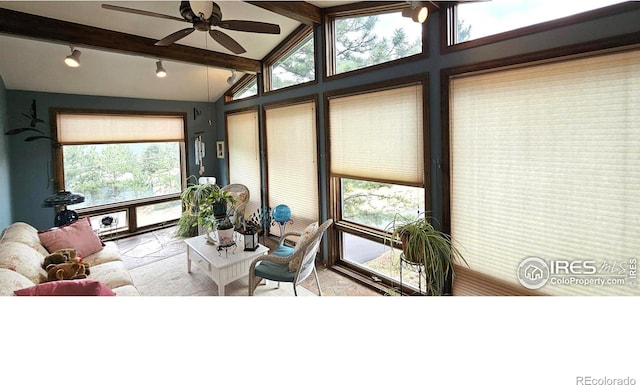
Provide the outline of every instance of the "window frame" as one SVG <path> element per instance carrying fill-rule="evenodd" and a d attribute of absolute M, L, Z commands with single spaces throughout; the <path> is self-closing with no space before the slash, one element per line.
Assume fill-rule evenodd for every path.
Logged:
<path fill-rule="evenodd" d="M 442 180 L 441 199 L 443 210 L 442 231 L 451 234 L 451 174 L 450 169 L 451 155 L 450 148 L 451 112 L 450 99 L 451 95 L 450 84 L 452 78 L 469 73 L 479 73 L 485 71 L 497 71 L 526 66 L 534 66 L 542 63 L 567 60 L 635 49 L 640 43 L 640 36 L 636 32 L 593 41 L 508 57 L 499 60 L 487 61 L 464 66 L 445 68 L 440 72 L 441 88 L 442 139 L 441 143 L 442 165 Z M 540 295 L 507 282 L 499 281 L 493 278 L 471 270 L 465 266 L 457 266 L 463 275 L 472 281 L 463 285 L 454 283 L 454 293 L 457 285 L 466 291 L 473 282 L 492 282 L 494 289 L 480 288 L 474 288 L 475 293 L 484 292 L 489 295 Z"/>
<path fill-rule="evenodd" d="M 454 43 L 457 36 L 457 9 L 458 3 L 447 4 L 445 8 L 441 10 L 440 21 L 440 50 L 441 54 L 445 54 L 499 42 L 564 27 L 570 26 L 575 24 L 630 11 L 639 8 L 632 2 L 624 2 L 581 13 L 523 27 L 459 43 Z"/>
<path fill-rule="evenodd" d="M 57 115 L 62 114 L 85 114 L 144 116 L 169 116 L 180 117 L 183 122 L 183 140 L 179 142 L 181 182 L 180 192 L 154 197 L 149 197 L 88 207 L 75 209 L 81 217 L 89 217 L 122 211 L 126 212 L 128 224 L 127 229 L 110 235 L 117 236 L 128 234 L 135 234 L 142 231 L 146 231 L 162 227 L 168 224 L 174 224 L 178 220 L 172 220 L 156 224 L 138 227 L 136 209 L 148 205 L 180 200 L 181 191 L 185 189 L 187 182 L 187 156 L 188 151 L 186 147 L 187 129 L 187 114 L 183 112 L 146 111 L 105 110 L 95 109 L 83 109 L 51 108 L 52 138 L 58 143 L 58 122 Z M 54 177 L 53 182 L 57 189 L 65 190 L 63 151 L 65 145 L 61 144 L 53 148 L 53 163 Z"/>
<path fill-rule="evenodd" d="M 274 49 L 266 56 L 263 62 L 263 68 L 262 77 L 263 83 L 262 87 L 264 95 L 273 93 L 318 83 L 318 66 L 317 35 L 314 26 L 302 25 L 297 28 Z M 281 59 L 292 52 L 297 46 L 311 35 L 314 46 L 314 80 L 285 87 L 280 88 L 276 90 L 272 89 L 272 83 L 273 65 Z"/>
<path fill-rule="evenodd" d="M 334 219 L 333 229 L 329 233 L 329 264 L 359 280 L 363 280 L 369 285 L 377 286 L 384 290 L 380 283 L 392 287 L 397 285 L 397 281 L 373 273 L 373 271 L 343 259 L 342 253 L 343 247 L 341 233 L 346 233 L 379 243 L 383 243 L 388 232 L 351 221 L 342 219 L 342 200 L 341 175 L 333 176 L 327 171 L 328 209 Z M 422 84 L 423 116 L 422 128 L 423 132 L 423 182 L 425 211 L 430 212 L 432 208 L 431 195 L 431 156 L 430 139 L 429 88 L 429 74 L 424 74 L 389 80 L 382 82 L 327 92 L 323 93 L 326 126 L 325 139 L 326 146 L 330 150 L 330 127 L 328 127 L 330 118 L 330 98 L 370 93 L 408 86 L 418 83 Z M 331 155 L 329 150 L 324 164 L 327 170 L 331 169 Z M 418 293 L 407 285 L 403 285 L 404 293 L 413 294 Z M 398 184 L 383 177 L 375 182 Z M 381 281 L 375 281 L 371 278 L 375 274 Z M 350 176 L 349 179 L 359 179 Z"/>
<path fill-rule="evenodd" d="M 407 7 L 406 3 L 376 3 L 366 2 L 364 3 L 356 3 L 328 8 L 324 13 L 323 34 L 323 39 L 325 43 L 325 59 L 323 62 L 323 81 L 336 80 L 341 78 L 369 72 L 409 62 L 411 62 L 428 58 L 429 47 L 428 30 L 429 19 L 422 26 L 422 52 L 417 54 L 342 73 L 336 74 L 335 46 L 334 42 L 335 32 L 335 20 L 339 18 L 365 16 L 395 12 Z M 431 4 L 427 4 L 430 14 L 429 18 L 432 18 L 438 9 L 433 7 Z"/>
<path fill-rule="evenodd" d="M 224 95 L 224 103 L 227 104 L 240 101 L 248 100 L 256 98 L 260 96 L 260 87 L 257 74 L 246 74 L 241 77 L 239 81 L 234 84 Z M 241 92 L 245 88 L 253 82 L 255 80 L 257 89 L 256 94 L 246 97 L 238 99 L 234 99 L 235 95 Z"/>

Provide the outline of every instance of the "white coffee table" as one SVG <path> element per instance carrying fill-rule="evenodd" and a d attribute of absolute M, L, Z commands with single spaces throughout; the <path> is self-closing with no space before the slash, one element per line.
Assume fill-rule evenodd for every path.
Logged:
<path fill-rule="evenodd" d="M 185 240 L 187 246 L 187 272 L 191 274 L 191 262 L 193 261 L 200 264 L 206 272 L 218 286 L 218 296 L 225 296 L 225 286 L 230 283 L 241 278 L 248 276 L 251 263 L 257 257 L 268 253 L 269 249 L 261 244 L 255 251 L 243 251 L 244 242 L 242 234 L 235 233 L 237 247 L 218 250 L 218 246 L 207 243 L 206 236 L 201 235 Z"/>

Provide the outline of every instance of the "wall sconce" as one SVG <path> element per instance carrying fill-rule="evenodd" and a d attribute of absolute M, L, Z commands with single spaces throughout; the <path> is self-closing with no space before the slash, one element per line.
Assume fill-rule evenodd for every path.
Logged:
<path fill-rule="evenodd" d="M 167 75 L 167 73 L 165 69 L 163 68 L 161 60 L 158 60 L 156 63 L 156 68 L 157 66 L 156 72 L 156 76 L 160 78 L 165 78 Z"/>
<path fill-rule="evenodd" d="M 71 51 L 71 54 L 66 56 L 64 60 L 65 64 L 70 67 L 79 67 L 80 64 L 79 59 L 81 53 L 79 50 L 75 49 L 72 47 L 70 47 Z"/>
<path fill-rule="evenodd" d="M 195 140 L 195 163 L 199 168 L 199 175 L 203 175 L 205 170 L 204 168 L 203 159 L 206 155 L 205 150 L 205 145 L 202 139 L 202 134 L 205 132 L 197 132 Z"/>
<path fill-rule="evenodd" d="M 411 18 L 415 22 L 420 23 L 424 23 L 429 15 L 429 11 L 427 7 L 418 1 L 411 1 L 411 8 L 406 8 L 402 10 L 402 16 Z"/>

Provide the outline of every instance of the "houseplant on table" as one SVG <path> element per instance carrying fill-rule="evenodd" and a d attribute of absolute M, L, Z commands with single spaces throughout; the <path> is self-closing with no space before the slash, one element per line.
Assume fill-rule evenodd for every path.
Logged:
<path fill-rule="evenodd" d="M 408 217 L 397 214 L 386 229 L 390 234 L 385 241 L 391 246 L 401 243 L 403 252 L 401 258 L 407 263 L 420 266 L 422 275 L 425 279 L 426 292 L 431 295 L 443 295 L 446 282 L 449 276 L 454 277 L 455 273 L 454 269 L 456 262 L 463 262 L 467 265 L 466 261 L 449 235 L 434 228 L 431 222 L 433 218 L 429 217 L 423 213 L 413 217 Z"/>
<path fill-rule="evenodd" d="M 203 184 L 194 183 L 188 186 L 181 194 L 181 199 L 183 204 L 184 210 L 178 221 L 177 226 L 176 235 L 183 237 L 191 237 L 198 234 L 198 218 L 201 202 L 204 202 L 205 198 L 209 196 L 214 189 L 215 185 L 207 183 Z M 192 175 L 189 179 L 196 177 Z"/>
<path fill-rule="evenodd" d="M 208 194 L 199 202 L 198 223 L 202 226 L 209 241 L 213 242 L 209 235 L 210 231 L 218 230 L 218 231 L 231 229 L 231 239 L 232 237 L 233 227 L 228 215 L 228 206 L 235 204 L 235 199 L 232 194 L 223 190 L 217 185 L 213 185 Z M 223 235 L 219 234 L 219 239 L 228 238 L 228 235 Z"/>

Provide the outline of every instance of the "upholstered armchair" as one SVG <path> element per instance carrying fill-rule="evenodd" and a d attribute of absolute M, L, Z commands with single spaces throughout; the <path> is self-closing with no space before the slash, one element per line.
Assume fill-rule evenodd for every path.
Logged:
<path fill-rule="evenodd" d="M 251 297 L 259 283 L 264 279 L 278 282 L 278 288 L 280 282 L 289 282 L 293 284 L 294 293 L 297 297 L 297 286 L 313 273 L 315 278 L 318 289 L 319 295 L 322 295 L 321 289 L 315 265 L 315 257 L 318 251 L 323 236 L 326 231 L 333 223 L 333 219 L 329 219 L 312 231 L 301 235 L 294 249 L 292 254 L 286 257 L 277 256 L 273 254 L 257 257 L 252 263 L 249 270 L 249 294 Z"/>

